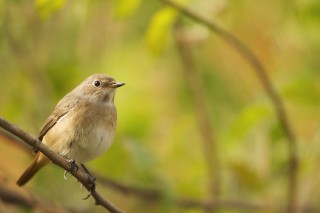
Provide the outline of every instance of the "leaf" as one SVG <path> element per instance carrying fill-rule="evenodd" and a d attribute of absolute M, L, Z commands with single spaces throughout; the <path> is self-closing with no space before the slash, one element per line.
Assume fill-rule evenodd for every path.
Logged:
<path fill-rule="evenodd" d="M 130 16 L 138 9 L 141 4 L 141 0 L 116 0 L 115 3 L 116 11 L 116 16 L 118 17 L 125 18 Z"/>
<path fill-rule="evenodd" d="M 282 88 L 282 94 L 285 98 L 294 102 L 298 104 L 319 106 L 320 88 L 315 80 L 317 77 L 310 74 L 311 75 L 301 76 L 297 79 L 289 83 Z"/>
<path fill-rule="evenodd" d="M 254 106 L 249 106 L 243 109 L 243 110 L 233 124 L 231 128 L 231 132 L 230 136 L 233 138 L 237 138 L 237 139 L 242 137 L 252 128 L 258 123 L 260 122 L 271 114 L 271 112 L 270 108 L 266 105 L 252 105 Z"/>
<path fill-rule="evenodd" d="M 160 54 L 162 52 L 167 39 L 171 28 L 175 21 L 177 17 L 177 11 L 171 8 L 167 7 L 165 7 L 154 14 L 151 21 L 147 32 L 146 39 L 147 44 L 151 52 L 156 55 Z"/>
<path fill-rule="evenodd" d="M 59 11 L 65 4 L 65 0 L 35 0 L 35 7 L 36 7 L 41 18 L 46 19 L 51 16 L 54 12 Z"/>

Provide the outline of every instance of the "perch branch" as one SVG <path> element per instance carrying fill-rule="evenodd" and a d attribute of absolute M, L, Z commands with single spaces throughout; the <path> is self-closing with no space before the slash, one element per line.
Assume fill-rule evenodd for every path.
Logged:
<path fill-rule="evenodd" d="M 12 134 L 16 136 L 31 146 L 35 149 L 40 151 L 54 163 L 67 171 L 72 171 L 72 167 L 69 162 L 59 155 L 53 152 L 45 145 L 40 141 L 16 126 L 10 123 L 1 117 L 0 118 L 0 126 Z M 102 196 L 101 194 L 94 190 L 92 193 L 92 196 L 95 200 L 96 205 L 101 205 L 112 213 L 122 213 L 123 211 Z M 87 174 L 80 170 L 73 172 L 73 176 L 80 182 L 81 182 L 86 189 L 90 191 L 92 187 L 89 180 L 91 178 Z"/>
<path fill-rule="evenodd" d="M 281 126 L 287 138 L 287 144 L 289 152 L 288 176 L 287 197 L 287 212 L 295 212 L 295 208 L 297 197 L 297 176 L 299 164 L 299 161 L 297 153 L 297 143 L 296 138 L 289 123 L 287 114 L 285 110 L 284 105 L 280 97 L 275 90 L 271 82 L 263 65 L 262 64 L 252 51 L 237 38 L 235 36 L 221 28 L 213 22 L 206 19 L 186 8 L 173 1 L 169 0 L 159 0 L 162 2 L 174 8 L 178 11 L 184 15 L 197 22 L 207 27 L 214 32 L 236 50 L 253 68 L 257 76 L 261 82 L 265 91 L 269 97 L 272 103 L 278 119 Z"/>
<path fill-rule="evenodd" d="M 176 205 L 178 207 L 188 209 L 197 209 L 208 212 L 219 209 L 224 210 L 224 209 L 237 210 L 243 210 L 247 212 L 267 211 L 278 212 L 283 212 L 283 207 L 279 206 L 263 205 L 264 204 L 253 203 L 249 201 L 233 200 L 228 200 L 212 202 L 208 202 L 200 200 L 189 198 L 181 198 L 177 197 L 173 199 L 173 205 Z M 117 192 L 122 194 L 126 196 L 134 196 L 135 198 L 150 202 L 160 202 L 163 198 L 164 194 L 161 190 L 153 188 L 145 188 L 133 186 L 116 181 L 109 178 L 101 175 L 95 172 L 94 175 L 101 186 L 106 187 Z M 14 203 L 23 207 L 30 208 L 34 208 L 29 205 L 35 204 L 34 199 L 31 204 L 30 201 L 23 197 L 22 198 L 22 202 L 20 202 L 20 198 L 12 200 L 11 196 L 17 197 L 12 192 L 8 193 L 7 190 L 0 188 L 0 199 L 5 202 L 9 203 Z M 297 210 L 306 213 L 313 213 L 318 212 L 318 209 L 311 205 L 306 205 L 302 206 L 297 206 Z M 18 142 L 17 138 L 11 138 L 10 142 L 14 145 L 17 144 L 23 148 L 23 151 L 27 151 L 26 150 L 23 145 Z M 5 132 L 0 130 L 0 137 Z"/>

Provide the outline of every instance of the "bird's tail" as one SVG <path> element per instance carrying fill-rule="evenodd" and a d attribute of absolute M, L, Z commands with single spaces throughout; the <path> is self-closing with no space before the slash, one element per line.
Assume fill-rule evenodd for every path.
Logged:
<path fill-rule="evenodd" d="M 28 182 L 37 172 L 40 169 L 46 165 L 50 162 L 48 158 L 44 156 L 41 152 L 38 152 L 31 163 L 28 167 L 20 177 L 17 181 L 16 183 L 18 186 L 22 186 Z"/>

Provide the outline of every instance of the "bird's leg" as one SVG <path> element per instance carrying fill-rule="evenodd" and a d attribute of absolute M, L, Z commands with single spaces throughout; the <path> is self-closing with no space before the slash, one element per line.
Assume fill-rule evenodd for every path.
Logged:
<path fill-rule="evenodd" d="M 92 187 L 89 192 L 87 196 L 81 199 L 85 200 L 89 198 L 95 191 L 96 186 L 95 182 L 93 182 Z"/>
<path fill-rule="evenodd" d="M 73 159 L 67 159 L 67 160 L 70 164 L 71 166 L 70 171 L 65 171 L 64 174 L 64 179 L 68 179 L 67 178 L 66 174 L 69 172 L 71 176 L 69 177 L 73 176 L 73 173 L 77 172 L 79 168 Z"/>
<path fill-rule="evenodd" d="M 80 163 L 82 164 L 80 164 L 81 166 L 88 175 L 92 178 L 93 178 L 93 176 L 90 171 L 86 168 L 84 164 Z"/>
<path fill-rule="evenodd" d="M 75 160 L 71 159 L 67 161 L 71 164 L 69 165 L 71 165 L 70 174 L 72 174 L 78 171 L 79 168 L 75 162 Z"/>
<path fill-rule="evenodd" d="M 91 184 L 92 186 L 90 190 L 89 189 L 89 194 L 84 198 L 82 199 L 84 200 L 88 199 L 95 191 L 96 185 L 95 181 L 96 179 L 89 171 L 84 165 L 85 164 L 81 164 L 82 167 L 86 173 L 87 177 L 86 180 L 87 178 L 87 183 Z"/>

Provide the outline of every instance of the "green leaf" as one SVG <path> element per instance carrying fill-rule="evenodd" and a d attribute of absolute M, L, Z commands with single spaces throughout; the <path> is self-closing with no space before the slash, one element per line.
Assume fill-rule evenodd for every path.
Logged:
<path fill-rule="evenodd" d="M 307 105 L 311 105 L 318 106 L 320 101 L 319 102 L 320 92 L 319 87 L 317 83 L 314 79 L 318 78 L 317 77 L 310 74 L 311 75 L 305 76 L 301 76 L 297 79 L 289 83 L 282 88 L 282 94 L 285 98 L 294 102 L 298 104 Z"/>
<path fill-rule="evenodd" d="M 235 121 L 231 127 L 231 132 L 230 136 L 233 138 L 237 138 L 238 139 L 242 137 L 246 134 L 247 134 L 250 129 L 254 127 L 257 123 L 261 122 L 266 117 L 270 116 L 271 112 L 270 108 L 266 105 L 262 105 L 257 105 L 249 106 L 243 109 L 239 116 Z"/>
<path fill-rule="evenodd" d="M 65 0 L 35 0 L 35 7 L 36 7 L 41 18 L 46 19 L 51 16 L 54 12 L 59 11 L 65 4 Z"/>
<path fill-rule="evenodd" d="M 125 18 L 131 16 L 139 7 L 141 3 L 141 0 L 116 0 L 115 3 L 116 16 L 121 18 Z"/>
<path fill-rule="evenodd" d="M 177 13 L 174 9 L 167 7 L 165 7 L 154 14 L 150 23 L 150 25 L 147 32 L 146 39 L 147 44 L 151 52 L 156 55 L 160 54 L 162 52 L 167 39 L 171 28 L 175 21 L 177 17 Z"/>

